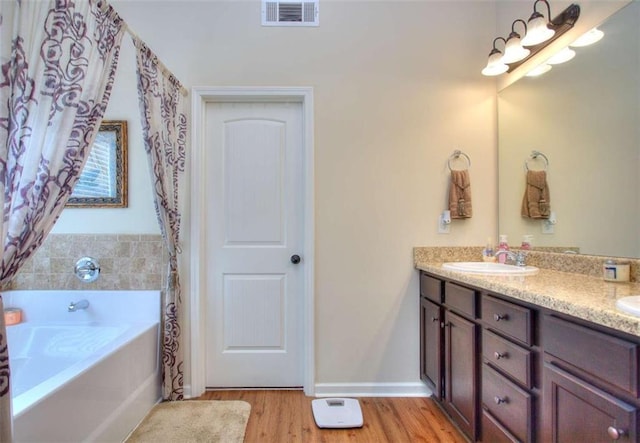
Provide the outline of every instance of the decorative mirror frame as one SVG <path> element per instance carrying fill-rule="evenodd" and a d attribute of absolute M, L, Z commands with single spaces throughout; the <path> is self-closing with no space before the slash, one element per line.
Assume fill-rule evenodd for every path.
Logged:
<path fill-rule="evenodd" d="M 128 191 L 127 187 L 128 169 L 128 142 L 127 121 L 121 120 L 103 120 L 99 128 L 99 132 L 115 132 L 115 144 L 111 146 L 109 152 L 110 160 L 115 166 L 115 173 L 108 177 L 110 190 L 108 195 L 93 197 L 79 197 L 72 194 L 66 205 L 72 207 L 91 207 L 126 208 L 128 205 Z M 85 175 L 92 173 L 84 169 L 78 181 L 82 180 Z"/>

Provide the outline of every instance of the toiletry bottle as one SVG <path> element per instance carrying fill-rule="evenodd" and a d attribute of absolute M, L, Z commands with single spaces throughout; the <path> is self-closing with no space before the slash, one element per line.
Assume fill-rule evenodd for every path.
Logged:
<path fill-rule="evenodd" d="M 498 248 L 498 252 L 501 251 L 509 251 L 509 248 L 507 239 L 507 235 L 501 234 L 499 243 Z M 505 263 L 507 258 L 506 254 L 502 254 L 498 257 L 498 261 L 501 263 Z"/>
<path fill-rule="evenodd" d="M 492 239 L 490 236 L 487 240 L 486 245 L 483 251 L 483 261 L 487 262 L 491 262 L 495 261 L 494 251 L 493 246 Z"/>
<path fill-rule="evenodd" d="M 532 248 L 532 235 L 528 235 L 528 234 L 523 236 L 521 247 L 522 250 L 531 250 Z"/>

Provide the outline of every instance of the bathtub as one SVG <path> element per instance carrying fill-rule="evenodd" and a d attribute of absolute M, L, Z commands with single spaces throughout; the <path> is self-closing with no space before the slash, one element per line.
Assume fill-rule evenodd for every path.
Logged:
<path fill-rule="evenodd" d="M 101 441 L 121 442 L 160 398 L 160 356 L 159 347 L 160 291 L 7 291 L 2 294 L 5 307 L 15 307 L 23 309 L 23 323 L 7 327 L 12 383 L 12 401 L 14 436 L 16 442 L 54 441 L 58 442 Z M 89 308 L 68 313 L 68 304 L 83 299 L 89 300 Z"/>

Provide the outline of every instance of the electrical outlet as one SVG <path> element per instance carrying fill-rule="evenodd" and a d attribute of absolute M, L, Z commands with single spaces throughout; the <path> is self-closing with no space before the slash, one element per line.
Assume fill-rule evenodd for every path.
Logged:
<path fill-rule="evenodd" d="M 444 217 L 440 216 L 438 222 L 438 233 L 443 234 L 449 234 L 450 232 L 450 223 L 445 223 L 443 222 L 443 218 Z"/>
<path fill-rule="evenodd" d="M 554 234 L 555 230 L 554 227 L 555 225 L 548 220 L 542 220 L 541 229 L 542 234 Z"/>

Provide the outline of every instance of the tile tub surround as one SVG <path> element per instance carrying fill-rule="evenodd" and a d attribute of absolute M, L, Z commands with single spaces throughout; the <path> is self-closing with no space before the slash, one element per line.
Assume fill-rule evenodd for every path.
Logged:
<path fill-rule="evenodd" d="M 50 234 L 42 246 L 29 260 L 6 289 L 37 289 L 138 290 L 156 290 L 163 287 L 168 256 L 160 235 L 86 234 Z M 74 274 L 74 267 L 77 260 L 86 255 L 97 259 L 101 268 L 100 276 L 94 283 L 81 282 Z"/>
<path fill-rule="evenodd" d="M 442 263 L 448 261 L 478 261 L 480 256 L 473 253 L 481 251 L 483 247 L 461 248 L 414 248 L 414 263 L 416 268 L 422 270 L 485 290 L 501 294 L 576 317 L 623 332 L 640 336 L 640 318 L 619 311 L 615 305 L 617 299 L 631 295 L 640 295 L 640 282 L 622 283 L 605 282 L 602 278 L 601 266 L 606 257 L 580 256 L 567 254 L 547 253 L 532 251 L 529 264 L 540 267 L 539 273 L 531 276 L 495 276 L 475 274 L 468 274 L 442 269 Z M 590 275 L 592 264 L 597 259 L 597 276 Z M 632 260 L 632 274 L 637 274 L 638 260 Z M 551 264 L 553 268 L 544 267 Z"/>

